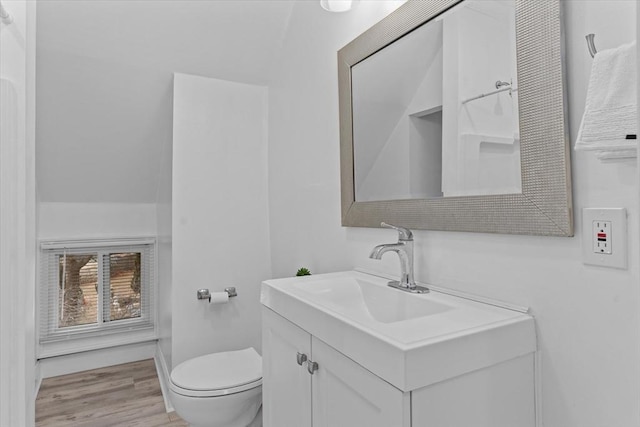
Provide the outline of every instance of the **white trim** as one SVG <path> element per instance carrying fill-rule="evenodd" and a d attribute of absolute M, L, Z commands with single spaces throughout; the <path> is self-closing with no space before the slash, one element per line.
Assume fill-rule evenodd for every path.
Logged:
<path fill-rule="evenodd" d="M 83 352 L 48 358 L 40 360 L 40 372 L 42 378 L 46 378 L 63 375 L 127 363 L 154 358 L 156 349 L 156 340 L 145 342 Z"/>
<path fill-rule="evenodd" d="M 107 349 L 111 347 L 115 348 L 123 346 L 134 345 L 157 340 L 157 335 L 154 328 L 147 330 L 143 330 L 96 336 L 73 340 L 48 342 L 39 346 L 38 359 L 43 360 L 49 358 Z"/>
<path fill-rule="evenodd" d="M 26 380 L 29 363 L 26 363 L 27 353 L 25 338 L 27 331 L 25 313 L 29 313 L 26 304 L 28 262 L 25 255 L 27 228 L 25 217 L 26 205 L 25 200 L 27 183 L 24 171 L 25 155 L 21 148 L 24 143 L 24 135 L 20 136 L 20 124 L 18 106 L 19 95 L 13 84 L 4 80 L 5 88 L 12 91 L 12 100 L 16 109 L 5 109 L 15 113 L 15 137 L 3 139 L 0 135 L 0 235 L 0 310 L 0 385 L 0 425 L 26 425 L 27 399 L 27 388 L 31 386 Z"/>
<path fill-rule="evenodd" d="M 110 246 L 108 247 L 121 246 L 155 245 L 156 241 L 155 237 L 147 236 L 149 237 L 123 238 L 103 239 L 69 240 L 57 239 L 53 240 L 49 239 L 40 241 L 40 247 L 42 250 L 69 249 L 79 249 L 101 247 Z"/>
<path fill-rule="evenodd" d="M 93 337 L 101 337 L 110 335 L 130 333 L 138 331 L 146 331 L 155 330 L 154 325 L 146 321 L 143 316 L 142 320 L 139 318 L 123 319 L 118 321 L 112 325 L 110 322 L 104 323 L 100 321 L 96 325 L 105 325 L 101 327 L 96 327 L 94 323 L 86 325 L 81 325 L 66 327 L 62 330 L 58 332 L 53 332 L 49 334 L 47 338 L 40 341 L 42 346 L 46 346 L 52 342 L 71 342 L 76 339 L 81 340 Z"/>
<path fill-rule="evenodd" d="M 170 400 L 169 393 L 169 386 L 170 372 L 166 363 L 166 360 L 163 353 L 159 342 L 157 342 L 156 349 L 155 359 L 156 367 L 163 397 L 166 411 L 167 413 L 174 412 L 174 409 Z"/>
<path fill-rule="evenodd" d="M 640 79 L 640 44 L 636 46 L 637 52 L 637 56 L 636 79 Z M 640 8 L 636 3 L 636 34 L 640 34 Z M 640 102 L 640 87 L 639 85 L 636 95 L 638 102 Z M 635 160 L 636 167 L 640 165 L 640 155 L 638 155 L 636 162 Z M 638 109 L 637 114 L 638 123 L 640 123 L 640 109 Z M 638 180 L 640 177 L 636 172 L 636 178 L 637 184 L 640 183 Z M 636 377 L 635 380 L 636 382 L 640 381 L 640 378 Z M 638 145 L 637 149 L 640 153 L 640 145 Z M 636 219 L 636 225 L 640 222 Z M 640 237 L 636 233 L 636 239 Z M 638 204 L 636 202 L 636 209 L 638 208 Z M 638 262 L 638 257 L 636 256 L 636 262 Z M 637 286 L 638 284 L 634 284 Z"/>
<path fill-rule="evenodd" d="M 13 52 L 8 62 L 1 61 L 1 82 L 12 95 L 11 99 L 2 97 L 3 104 L 0 110 L 7 119 L 3 124 L 3 131 L 0 137 L 0 321 L 0 426 L 33 427 L 35 420 L 33 390 L 35 383 L 35 346 L 33 308 L 35 285 L 35 226 L 36 222 L 35 189 L 35 2 L 22 0 L 11 2 L 9 11 L 15 20 L 11 30 L 0 36 L 0 50 Z M 11 102 L 15 102 L 15 107 L 4 109 Z M 16 134 L 9 133 L 12 128 Z"/>
<path fill-rule="evenodd" d="M 97 257 L 97 278 L 98 276 L 97 285 L 97 313 L 98 317 L 97 322 L 98 325 L 103 325 L 105 313 L 105 301 L 104 294 L 105 288 L 104 265 L 104 259 L 102 253 L 98 252 Z M 109 312 L 107 314 L 107 318 L 111 317 L 110 316 L 110 307 L 111 306 L 107 305 Z M 64 295 L 64 288 L 61 292 L 61 295 Z M 92 326 L 88 329 L 94 329 L 96 326 Z M 60 297 L 55 300 L 60 301 Z"/>
<path fill-rule="evenodd" d="M 536 427 L 543 427 L 543 417 L 542 404 L 543 400 L 542 379 L 542 358 L 541 351 L 539 350 L 534 353 L 534 397 L 535 421 Z"/>

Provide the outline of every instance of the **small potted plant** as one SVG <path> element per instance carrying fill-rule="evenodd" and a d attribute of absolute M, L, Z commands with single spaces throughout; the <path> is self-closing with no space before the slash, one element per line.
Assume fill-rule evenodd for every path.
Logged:
<path fill-rule="evenodd" d="M 302 267 L 298 269 L 296 273 L 296 276 L 304 276 L 311 275 L 311 274 L 310 270 L 304 267 Z"/>

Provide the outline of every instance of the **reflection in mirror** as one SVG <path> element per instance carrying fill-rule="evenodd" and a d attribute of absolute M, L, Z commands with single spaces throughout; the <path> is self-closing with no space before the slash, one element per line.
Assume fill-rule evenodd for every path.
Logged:
<path fill-rule="evenodd" d="M 517 85 L 515 0 L 467 0 L 351 67 L 353 114 L 353 140 L 355 201 L 422 199 L 438 197 L 522 193 Z"/>
<path fill-rule="evenodd" d="M 561 0 L 451 0 L 423 1 L 415 0 L 407 2 L 338 51 L 338 69 L 340 124 L 341 209 L 343 226 L 379 227 L 382 220 L 417 229 L 565 236 L 573 236 L 571 176 L 565 101 Z"/>

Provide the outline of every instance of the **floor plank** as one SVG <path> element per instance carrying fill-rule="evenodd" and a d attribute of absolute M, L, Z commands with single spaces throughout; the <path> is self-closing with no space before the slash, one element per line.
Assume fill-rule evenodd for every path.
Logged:
<path fill-rule="evenodd" d="M 36 402 L 36 427 L 104 427 L 115 426 L 138 427 L 184 427 L 188 425 L 174 413 L 166 413 L 163 399 L 154 361 L 151 359 L 56 377 L 44 379 L 40 388 Z"/>

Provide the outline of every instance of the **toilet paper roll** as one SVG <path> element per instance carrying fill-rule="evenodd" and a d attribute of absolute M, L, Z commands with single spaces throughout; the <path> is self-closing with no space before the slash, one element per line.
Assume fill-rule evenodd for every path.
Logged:
<path fill-rule="evenodd" d="M 221 291 L 223 292 L 212 292 L 211 295 L 211 301 L 209 301 L 213 304 L 218 304 L 227 303 L 229 299 L 229 296 L 227 292 Z"/>

